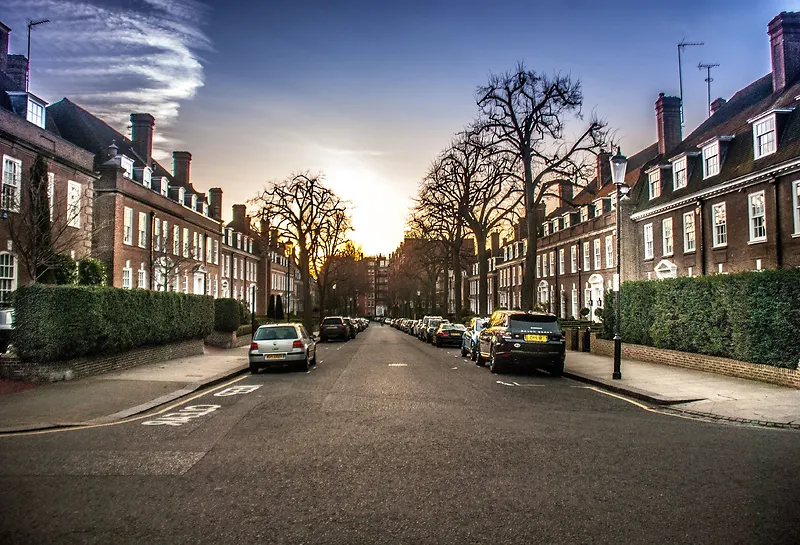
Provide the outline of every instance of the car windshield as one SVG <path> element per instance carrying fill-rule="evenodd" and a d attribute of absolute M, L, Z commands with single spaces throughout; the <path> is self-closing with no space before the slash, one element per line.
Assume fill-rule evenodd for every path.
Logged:
<path fill-rule="evenodd" d="M 560 332 L 560 327 L 555 316 L 545 315 L 523 314 L 509 316 L 509 328 L 515 330 L 532 330 L 548 332 Z"/>
<path fill-rule="evenodd" d="M 458 324 L 446 324 L 442 326 L 443 331 L 444 330 L 455 330 L 462 331 L 466 330 L 466 327 L 462 325 Z"/>
<path fill-rule="evenodd" d="M 258 341 L 261 340 L 290 340 L 297 339 L 298 337 L 295 327 L 291 326 L 279 326 L 275 327 L 265 327 L 259 328 L 256 332 L 254 340 Z"/>
<path fill-rule="evenodd" d="M 339 318 L 325 318 L 323 321 L 323 325 L 341 325 L 343 321 Z"/>

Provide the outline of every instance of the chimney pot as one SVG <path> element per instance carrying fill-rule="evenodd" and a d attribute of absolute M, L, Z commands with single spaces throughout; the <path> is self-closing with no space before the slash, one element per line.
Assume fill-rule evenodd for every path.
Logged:
<path fill-rule="evenodd" d="M 682 141 L 680 114 L 680 97 L 665 96 L 665 93 L 660 93 L 655 105 L 658 139 L 658 150 L 660 155 L 665 155 L 675 148 Z"/>
<path fill-rule="evenodd" d="M 176 184 L 184 187 L 188 187 L 190 180 L 190 167 L 192 156 L 190 152 L 186 151 L 175 151 L 173 154 L 173 173 Z"/>
<path fill-rule="evenodd" d="M 155 120 L 153 116 L 147 113 L 131 113 L 130 118 L 132 126 L 132 131 L 133 149 L 143 160 L 146 165 L 150 165 L 152 156 L 153 138 Z"/>
<path fill-rule="evenodd" d="M 794 12 L 780 12 L 768 25 L 768 33 L 770 40 L 770 46 L 772 66 L 773 92 L 778 93 L 795 82 L 800 72 L 800 13 Z"/>
<path fill-rule="evenodd" d="M 221 188 L 209 188 L 209 210 L 212 218 L 214 219 L 221 220 L 222 203 L 222 199 L 223 191 Z"/>
<path fill-rule="evenodd" d="M 726 104 L 726 100 L 725 99 L 720 97 L 716 99 L 712 102 L 710 106 L 712 116 L 717 111 L 725 104 Z"/>

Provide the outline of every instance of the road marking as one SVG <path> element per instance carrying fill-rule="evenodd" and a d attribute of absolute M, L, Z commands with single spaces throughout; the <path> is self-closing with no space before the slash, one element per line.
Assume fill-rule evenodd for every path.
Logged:
<path fill-rule="evenodd" d="M 499 384 L 507 386 L 514 386 L 514 384 L 510 383 L 502 382 L 504 381 L 497 380 L 496 383 Z"/>
<path fill-rule="evenodd" d="M 250 393 L 256 390 L 262 386 L 260 385 L 243 385 L 241 386 L 234 386 L 213 394 L 216 397 L 223 397 L 235 395 L 241 395 Z"/>
<path fill-rule="evenodd" d="M 184 400 L 172 404 L 156 412 L 128 418 L 115 422 L 100 424 L 81 425 L 70 427 L 22 432 L 0 433 L 0 438 L 7 437 L 38 435 L 76 431 L 104 427 L 109 427 L 151 418 L 157 415 L 165 414 L 174 409 L 216 391 L 221 390 L 249 377 L 249 375 L 243 375 L 209 390 L 204 391 Z"/>
<path fill-rule="evenodd" d="M 179 412 L 165 414 L 154 420 L 142 422 L 142 425 L 154 426 L 159 425 L 176 426 L 180 426 L 193 420 L 212 413 L 221 408 L 221 405 L 199 405 L 184 407 Z"/>
<path fill-rule="evenodd" d="M 451 370 L 456 370 L 459 368 L 457 367 L 452 367 Z"/>
<path fill-rule="evenodd" d="M 391 364 L 388 364 L 389 367 L 407 367 L 407 364 L 403 363 L 395 363 Z"/>

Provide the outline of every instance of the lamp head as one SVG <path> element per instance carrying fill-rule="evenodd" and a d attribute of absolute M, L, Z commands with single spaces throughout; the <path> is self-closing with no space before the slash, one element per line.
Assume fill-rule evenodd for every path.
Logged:
<path fill-rule="evenodd" d="M 618 148 L 617 154 L 610 158 L 611 168 L 612 180 L 615 185 L 619 186 L 624 183 L 625 176 L 627 168 L 627 158 L 621 154 L 620 148 Z"/>

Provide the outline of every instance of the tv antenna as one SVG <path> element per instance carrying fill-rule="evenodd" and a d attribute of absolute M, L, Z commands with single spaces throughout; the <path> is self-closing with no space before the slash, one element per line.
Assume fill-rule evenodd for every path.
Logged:
<path fill-rule="evenodd" d="M 35 27 L 49 23 L 49 19 L 45 19 L 37 21 L 28 20 L 27 25 L 27 56 L 26 63 L 27 61 L 26 72 L 25 91 L 29 92 L 30 70 L 31 42 L 31 31 L 35 29 Z"/>
<path fill-rule="evenodd" d="M 721 65 L 717 63 L 708 64 L 698 63 L 698 69 L 701 70 L 705 69 L 707 72 L 707 77 L 703 80 L 707 82 L 708 96 L 708 110 L 709 118 L 712 114 L 711 109 L 711 82 L 714 80 L 711 76 L 711 69 L 715 67 L 719 67 Z"/>
<path fill-rule="evenodd" d="M 682 75 L 682 67 L 681 54 L 682 50 L 687 47 L 694 46 L 703 46 L 705 42 L 686 42 L 684 38 L 677 46 L 678 53 L 679 71 L 679 88 L 681 104 L 680 109 L 680 117 L 681 127 L 685 126 L 684 125 L 684 113 L 683 98 Z"/>

